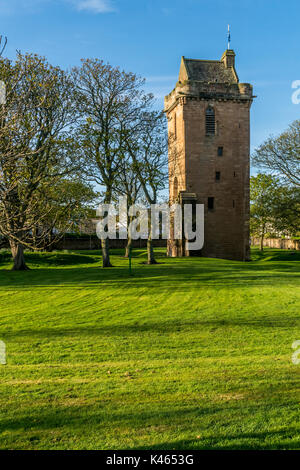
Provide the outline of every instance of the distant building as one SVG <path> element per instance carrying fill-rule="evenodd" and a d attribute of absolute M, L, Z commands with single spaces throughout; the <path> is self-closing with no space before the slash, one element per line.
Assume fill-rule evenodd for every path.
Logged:
<path fill-rule="evenodd" d="M 220 60 L 195 60 L 182 57 L 178 81 L 175 88 L 165 99 L 165 111 L 168 121 L 169 147 L 169 173 L 170 203 L 179 202 L 200 203 L 205 205 L 205 233 L 204 246 L 201 252 L 186 252 L 184 241 L 171 238 L 168 242 L 168 255 L 173 256 L 187 256 L 194 255 L 241 260 L 249 260 L 249 163 L 250 141 L 250 108 L 254 97 L 252 86 L 247 83 L 240 83 L 235 68 L 235 54 L 233 50 L 227 49 Z"/>

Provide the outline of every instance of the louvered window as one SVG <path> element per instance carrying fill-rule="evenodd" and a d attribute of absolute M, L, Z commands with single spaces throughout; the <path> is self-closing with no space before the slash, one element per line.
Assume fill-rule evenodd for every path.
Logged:
<path fill-rule="evenodd" d="M 215 113 L 213 108 L 209 107 L 206 110 L 206 135 L 215 135 Z"/>

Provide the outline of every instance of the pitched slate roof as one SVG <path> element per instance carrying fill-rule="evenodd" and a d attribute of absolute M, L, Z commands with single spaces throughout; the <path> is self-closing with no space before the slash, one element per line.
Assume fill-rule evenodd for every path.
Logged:
<path fill-rule="evenodd" d="M 189 59 L 183 57 L 182 60 L 180 72 L 180 79 L 187 80 L 207 82 L 230 83 L 237 83 L 238 79 L 235 71 L 233 67 L 226 68 L 224 63 L 221 61 Z"/>

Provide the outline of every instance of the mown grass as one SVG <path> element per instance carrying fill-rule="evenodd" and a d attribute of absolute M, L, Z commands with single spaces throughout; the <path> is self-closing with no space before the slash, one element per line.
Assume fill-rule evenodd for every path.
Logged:
<path fill-rule="evenodd" d="M 114 269 L 101 270 L 99 256 L 97 252 L 27 254 L 27 261 L 31 268 L 30 272 L 11 272 L 9 255 L 0 252 L 0 337 L 7 345 L 7 365 L 0 365 L 0 449 L 291 449 L 300 448 L 300 365 L 294 365 L 291 360 L 293 341 L 300 339 L 299 307 L 300 303 L 300 255 L 286 251 L 266 249 L 264 256 L 254 249 L 252 262 L 247 263 L 200 258 L 168 259 L 160 252 L 159 265 L 144 266 L 145 250 L 135 250 L 133 262 L 134 277 L 129 276 L 128 263 L 117 250 L 112 257 Z"/>

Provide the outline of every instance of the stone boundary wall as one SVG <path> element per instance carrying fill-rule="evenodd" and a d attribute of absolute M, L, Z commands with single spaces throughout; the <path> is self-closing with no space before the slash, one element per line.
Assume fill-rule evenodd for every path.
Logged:
<path fill-rule="evenodd" d="M 66 238 L 57 243 L 53 246 L 53 250 L 97 250 L 101 249 L 100 240 L 94 237 L 88 238 L 84 237 L 75 239 L 66 237 Z M 264 241 L 264 247 L 283 249 L 300 250 L 300 240 L 266 238 Z M 126 240 L 110 240 L 110 248 L 125 249 L 126 244 Z M 133 248 L 147 248 L 147 240 L 137 240 L 133 242 Z M 167 240 L 153 240 L 153 247 L 162 247 L 167 249 Z M 251 246 L 260 246 L 260 239 L 255 237 L 251 237 Z M 5 248 L 9 248 L 9 245 L 5 243 L 2 247 Z"/>
<path fill-rule="evenodd" d="M 274 248 L 285 249 L 300 250 L 300 240 L 285 239 L 267 238 L 264 241 L 264 247 Z M 254 246 L 260 246 L 260 239 L 258 238 L 252 237 L 251 240 L 251 245 Z"/>
<path fill-rule="evenodd" d="M 61 240 L 53 246 L 53 250 L 97 250 L 101 249 L 101 245 L 100 240 L 94 237 L 88 238 L 87 237 L 74 239 L 75 238 L 66 238 Z M 123 249 L 127 245 L 127 240 L 120 240 L 110 240 L 109 243 L 110 248 Z M 147 248 L 147 240 L 133 240 L 133 248 Z M 167 240 L 153 240 L 153 247 L 167 247 Z"/>
<path fill-rule="evenodd" d="M 52 251 L 59 250 L 101 250 L 101 243 L 99 239 L 95 237 L 87 238 L 88 237 L 71 238 L 65 237 L 65 238 L 56 243 L 52 247 Z M 125 249 L 127 240 L 120 240 L 110 240 L 110 248 L 114 249 Z M 132 242 L 133 248 L 147 248 L 147 240 L 136 240 Z M 162 247 L 167 249 L 167 240 L 153 240 L 152 242 L 154 247 Z M 9 244 L 5 242 L 1 244 L 0 248 L 9 249 Z"/>

